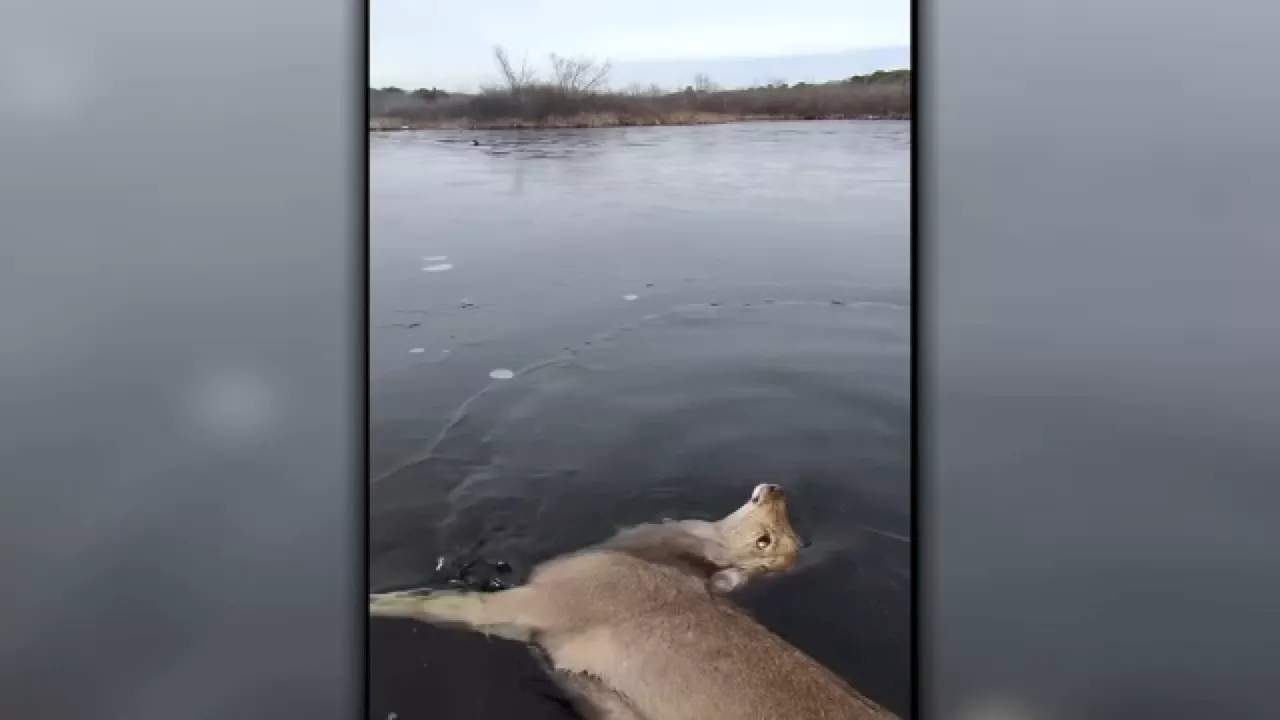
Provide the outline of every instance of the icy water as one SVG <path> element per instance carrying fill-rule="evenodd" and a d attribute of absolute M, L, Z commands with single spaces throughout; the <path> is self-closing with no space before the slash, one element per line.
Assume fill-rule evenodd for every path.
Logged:
<path fill-rule="evenodd" d="M 813 543 L 798 570 L 747 589 L 738 597 L 763 623 L 905 718 L 910 700 L 910 536 L 910 127 L 902 122 L 809 122 L 525 133 L 421 132 L 371 135 L 371 277 L 370 581 L 372 591 L 438 583 L 437 561 L 507 561 L 515 583 L 539 560 L 604 539 L 618 527 L 668 517 L 719 517 L 743 502 L 756 482 L 778 482 L 790 491 L 794 523 Z M 370 628 L 370 718 L 575 718 L 522 646 L 400 621 L 374 621 Z"/>

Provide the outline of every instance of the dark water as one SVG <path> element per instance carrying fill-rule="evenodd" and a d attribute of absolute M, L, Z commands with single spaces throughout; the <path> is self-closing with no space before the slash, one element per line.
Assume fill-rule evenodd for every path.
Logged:
<path fill-rule="evenodd" d="M 910 343 L 909 126 L 897 122 L 811 123 L 528 133 L 408 133 L 371 137 L 371 589 L 428 584 L 439 557 L 507 560 L 517 581 L 539 560 L 606 538 L 618 527 L 668 516 L 717 518 L 739 505 L 758 481 L 780 482 L 792 492 L 794 522 L 814 542 L 798 571 L 744 590 L 739 599 L 763 622 L 905 718 L 910 700 Z M 505 642 L 398 621 L 377 621 L 370 627 L 371 718 L 571 717 L 523 648 Z M 512 370 L 511 379 L 491 379 L 495 369 Z"/>

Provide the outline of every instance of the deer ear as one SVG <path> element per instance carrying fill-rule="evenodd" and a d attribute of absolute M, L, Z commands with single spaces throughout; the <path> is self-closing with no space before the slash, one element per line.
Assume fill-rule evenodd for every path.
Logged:
<path fill-rule="evenodd" d="M 739 568 L 729 568 L 715 572 L 708 581 L 709 587 L 712 592 L 720 594 L 727 594 L 745 585 L 748 579 L 746 571 Z"/>

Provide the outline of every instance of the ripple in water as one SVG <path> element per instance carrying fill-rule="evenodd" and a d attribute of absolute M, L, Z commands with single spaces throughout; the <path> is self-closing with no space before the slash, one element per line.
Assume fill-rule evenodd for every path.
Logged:
<path fill-rule="evenodd" d="M 739 504 L 756 482 L 780 482 L 790 490 L 794 523 L 813 543 L 797 572 L 748 589 L 741 598 L 761 619 L 825 663 L 892 704 L 910 662 L 910 310 L 885 304 L 778 303 L 751 307 L 686 306 L 646 318 L 487 389 L 468 404 L 465 414 L 441 437 L 431 458 L 387 476 L 371 488 L 371 575 L 375 588 L 426 583 L 439 557 L 466 554 L 511 562 L 519 579 L 536 561 L 604 539 L 620 526 L 667 517 L 718 517 Z"/>

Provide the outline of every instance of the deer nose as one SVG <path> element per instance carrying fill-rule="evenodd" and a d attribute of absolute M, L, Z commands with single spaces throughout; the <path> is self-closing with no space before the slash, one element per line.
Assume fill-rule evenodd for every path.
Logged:
<path fill-rule="evenodd" d="M 759 484 L 753 494 L 753 498 L 760 499 L 772 495 L 778 495 L 782 494 L 782 490 L 780 486 L 773 484 Z"/>
<path fill-rule="evenodd" d="M 753 490 L 750 500 L 751 503 L 756 504 L 765 501 L 783 497 L 784 493 L 780 486 L 772 484 L 759 484 Z"/>

